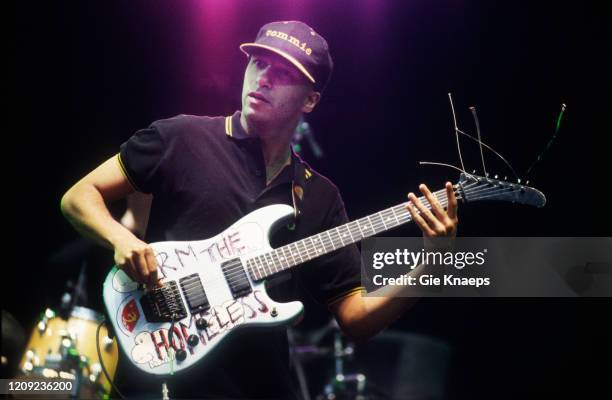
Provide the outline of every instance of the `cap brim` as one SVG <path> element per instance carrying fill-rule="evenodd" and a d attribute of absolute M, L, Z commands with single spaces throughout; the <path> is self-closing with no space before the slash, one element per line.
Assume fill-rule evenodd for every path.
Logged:
<path fill-rule="evenodd" d="M 307 70 L 299 61 L 289 54 L 283 51 L 273 47 L 261 44 L 255 43 L 244 43 L 240 45 L 240 50 L 244 52 L 245 54 L 250 55 L 249 51 L 244 49 L 259 48 L 267 50 L 277 54 L 284 58 L 290 62 L 308 78 L 313 84 L 317 82 L 315 80 L 312 76 Z"/>

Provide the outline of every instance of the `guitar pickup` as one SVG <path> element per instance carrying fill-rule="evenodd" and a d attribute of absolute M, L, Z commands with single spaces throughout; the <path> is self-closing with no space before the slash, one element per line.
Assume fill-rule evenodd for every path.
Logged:
<path fill-rule="evenodd" d="M 251 294 L 252 290 L 250 283 L 240 259 L 236 258 L 228 261 L 221 264 L 221 268 L 224 274 L 227 283 L 234 298 L 235 299 Z"/>
<path fill-rule="evenodd" d="M 190 314 L 194 314 L 206 311 L 211 308 L 198 273 L 179 279 L 179 284 L 186 299 Z"/>
<path fill-rule="evenodd" d="M 153 289 L 147 292 L 141 297 L 140 302 L 142 308 L 145 315 L 146 320 L 150 322 L 164 322 L 179 321 L 187 316 L 185 308 L 176 281 L 165 282 L 163 287 Z"/>

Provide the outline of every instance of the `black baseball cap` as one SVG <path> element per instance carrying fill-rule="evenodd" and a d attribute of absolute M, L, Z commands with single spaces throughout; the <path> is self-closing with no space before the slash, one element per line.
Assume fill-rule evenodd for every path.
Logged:
<path fill-rule="evenodd" d="M 329 81 L 333 67 L 333 63 L 326 40 L 305 23 L 298 21 L 280 21 L 269 23 L 261 27 L 254 42 L 241 44 L 240 48 L 245 54 L 250 55 L 257 49 L 263 49 L 279 55 L 289 61 L 302 73 L 306 76 L 316 90 L 322 92 Z"/>

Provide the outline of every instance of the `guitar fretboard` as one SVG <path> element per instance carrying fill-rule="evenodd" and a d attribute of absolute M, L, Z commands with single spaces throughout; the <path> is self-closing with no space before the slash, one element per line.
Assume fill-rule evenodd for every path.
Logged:
<path fill-rule="evenodd" d="M 272 275 L 359 241 L 363 239 L 394 228 L 411 221 L 412 217 L 406 206 L 406 202 L 350 222 L 278 248 L 263 254 L 246 260 L 246 265 L 252 280 L 260 280 Z M 446 191 L 444 189 L 433 193 L 442 206 L 446 206 Z M 431 206 L 425 197 L 418 198 L 430 210 Z"/>

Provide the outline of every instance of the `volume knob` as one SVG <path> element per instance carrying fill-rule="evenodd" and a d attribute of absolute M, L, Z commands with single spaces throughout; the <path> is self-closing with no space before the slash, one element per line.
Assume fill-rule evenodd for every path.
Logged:
<path fill-rule="evenodd" d="M 176 359 L 179 361 L 183 361 L 186 359 L 187 353 L 185 350 L 181 349 L 180 349 L 176 351 Z"/>
<path fill-rule="evenodd" d="M 197 335 L 193 334 L 191 334 L 188 338 L 187 343 L 188 341 L 189 346 L 193 347 L 199 344 L 199 338 Z"/>

